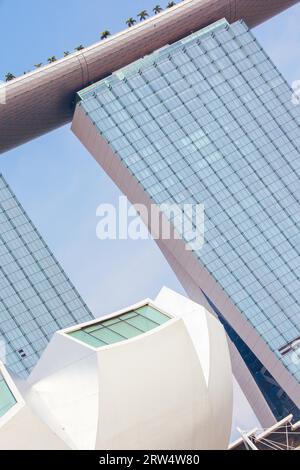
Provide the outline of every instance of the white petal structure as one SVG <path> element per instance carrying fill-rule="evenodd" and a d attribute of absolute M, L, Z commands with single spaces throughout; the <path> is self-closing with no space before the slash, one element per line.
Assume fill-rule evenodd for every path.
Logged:
<path fill-rule="evenodd" d="M 54 336 L 37 365 L 26 382 L 18 382 L 22 395 L 2 364 L 0 364 L 0 449 L 173 449 L 227 449 L 229 441 L 232 417 L 232 374 L 226 336 L 220 323 L 201 306 L 164 287 L 155 301 L 148 299 L 108 316 L 58 332 Z"/>
<path fill-rule="evenodd" d="M 28 407 L 2 363 L 0 363 L 0 450 L 66 450 L 70 447 L 61 439 Z"/>
<path fill-rule="evenodd" d="M 26 400 L 35 413 L 70 447 L 76 449 L 227 449 L 229 441 L 232 417 L 232 374 L 226 336 L 220 323 L 201 306 L 164 287 L 155 301 L 146 300 L 114 314 L 56 333 L 29 379 L 27 386 Z"/>

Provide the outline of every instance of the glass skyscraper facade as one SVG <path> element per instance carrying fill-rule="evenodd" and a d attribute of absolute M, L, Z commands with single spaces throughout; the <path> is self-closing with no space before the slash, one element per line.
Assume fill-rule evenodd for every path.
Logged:
<path fill-rule="evenodd" d="M 150 197 L 153 203 L 205 204 L 205 242 L 203 248 L 195 253 L 206 269 L 293 377 L 300 383 L 300 361 L 292 361 L 292 355 L 282 353 L 300 337 L 300 282 L 299 278 L 300 254 L 299 232 L 300 212 L 300 158 L 300 108 L 292 104 L 290 87 L 242 20 L 230 25 L 222 20 L 172 45 L 167 46 L 78 93 L 79 103 L 106 142 Z M 183 234 L 183 239 L 188 243 L 189 235 Z"/>
<path fill-rule="evenodd" d="M 13 373 L 23 378 L 27 376 L 38 360 L 55 331 L 82 322 L 92 320 L 93 316 L 84 302 L 43 240 L 4 179 L 0 173 L 0 339 L 2 343 L 1 352 L 7 354 L 2 359 Z"/>

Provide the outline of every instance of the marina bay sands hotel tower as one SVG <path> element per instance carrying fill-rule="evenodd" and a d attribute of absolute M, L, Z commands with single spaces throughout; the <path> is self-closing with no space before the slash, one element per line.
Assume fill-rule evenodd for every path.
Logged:
<path fill-rule="evenodd" d="M 299 233 L 300 211 L 300 106 L 293 105 L 291 88 L 251 32 L 251 28 L 299 2 L 295 0 L 185 0 L 177 5 L 129 29 L 52 64 L 9 82 L 6 86 L 6 104 L 0 105 L 0 153 L 72 121 L 72 131 L 133 204 L 156 205 L 161 212 L 161 204 L 203 204 L 205 208 L 205 240 L 202 249 L 188 250 L 189 234 L 183 232 L 179 239 L 156 239 L 157 243 L 191 299 L 201 303 L 222 322 L 229 337 L 234 374 L 262 425 L 268 426 L 290 413 L 300 420 L 300 244 Z M 169 219 L 170 227 L 176 231 L 176 220 Z"/>

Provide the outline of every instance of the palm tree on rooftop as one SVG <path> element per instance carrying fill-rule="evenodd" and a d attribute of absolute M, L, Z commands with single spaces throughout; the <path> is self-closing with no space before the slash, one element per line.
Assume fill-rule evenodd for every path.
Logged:
<path fill-rule="evenodd" d="M 70 55 L 70 52 L 68 51 L 64 51 L 64 57 L 68 57 L 66 56 Z"/>
<path fill-rule="evenodd" d="M 7 82 L 12 80 L 16 78 L 14 74 L 13 76 L 13 74 L 9 72 L 9 74 L 8 72 L 5 76 L 5 81 Z"/>
<path fill-rule="evenodd" d="M 33 66 L 36 68 L 40 68 L 43 64 L 42 63 L 38 63 Z"/>
<path fill-rule="evenodd" d="M 142 10 L 137 16 L 139 17 L 140 21 L 142 21 L 146 19 L 149 15 L 147 11 L 146 10 Z"/>
<path fill-rule="evenodd" d="M 153 12 L 156 14 L 160 13 L 163 9 L 160 5 L 156 5 L 153 9 Z"/>
<path fill-rule="evenodd" d="M 50 64 L 57 61 L 57 58 L 54 56 L 52 56 L 47 59 Z"/>
<path fill-rule="evenodd" d="M 105 39 L 111 35 L 111 33 L 107 30 L 106 30 L 102 32 L 101 35 L 101 40 Z"/>
<path fill-rule="evenodd" d="M 172 1 L 167 4 L 167 8 L 171 8 L 175 6 L 176 4 L 176 3 Z"/>
<path fill-rule="evenodd" d="M 75 48 L 76 51 L 80 51 L 84 49 L 84 47 L 82 44 L 76 47 Z"/>
<path fill-rule="evenodd" d="M 126 23 L 128 27 L 132 27 L 136 22 L 136 20 L 134 18 L 130 17 L 126 22 Z"/>

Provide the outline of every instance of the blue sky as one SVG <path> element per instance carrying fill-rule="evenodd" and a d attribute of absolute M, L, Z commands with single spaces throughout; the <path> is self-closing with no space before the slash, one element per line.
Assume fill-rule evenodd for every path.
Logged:
<path fill-rule="evenodd" d="M 33 221 L 96 316 L 101 315 L 135 302 L 145 297 L 154 297 L 164 284 L 180 292 L 184 292 L 153 241 L 99 241 L 96 237 L 96 207 L 103 202 L 116 203 L 120 194 L 116 187 L 72 134 L 69 125 L 31 142 L 0 157 L 0 169 Z M 0 36 L 1 43 L 0 80 L 8 71 L 18 75 L 33 68 L 34 64 L 47 61 L 48 57 L 54 55 L 60 58 L 65 50 L 71 50 L 79 44 L 89 45 L 99 40 L 100 32 L 108 28 L 112 33 L 124 28 L 126 19 L 145 8 L 150 12 L 157 1 L 151 0 L 45 0 L 0 0 L 0 17 L 1 21 Z M 256 36 L 289 82 L 300 78 L 299 46 L 300 42 L 300 4 L 254 30 Z"/>

